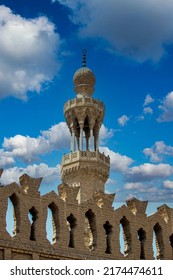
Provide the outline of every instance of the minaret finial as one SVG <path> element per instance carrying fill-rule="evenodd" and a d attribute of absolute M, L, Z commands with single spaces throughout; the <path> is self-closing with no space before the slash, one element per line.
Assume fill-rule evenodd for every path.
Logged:
<path fill-rule="evenodd" d="M 87 50 L 85 49 L 84 48 L 82 54 L 83 52 L 82 60 L 82 66 L 85 67 L 86 67 L 86 56 Z"/>

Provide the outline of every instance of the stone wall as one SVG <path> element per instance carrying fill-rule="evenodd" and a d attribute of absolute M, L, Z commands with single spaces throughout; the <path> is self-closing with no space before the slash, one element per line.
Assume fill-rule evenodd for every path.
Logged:
<path fill-rule="evenodd" d="M 72 188 L 62 183 L 58 188 L 59 196 L 53 191 L 45 195 L 41 196 L 38 190 L 41 182 L 41 178 L 37 179 L 32 178 L 25 174 L 20 177 L 20 185 L 13 183 L 9 185 L 0 187 L 0 259 L 72 259 L 146 259 L 150 260 L 154 258 L 153 247 L 153 235 L 155 235 L 155 239 L 157 250 L 157 259 L 173 259 L 173 210 L 165 205 L 159 207 L 156 213 L 149 217 L 145 214 L 147 202 L 138 200 L 134 198 L 127 201 L 125 205 L 115 210 L 112 206 L 114 199 L 114 194 L 106 194 L 100 191 L 93 194 L 91 198 L 83 203 L 79 204 L 77 198 L 79 187 Z M 13 237 L 6 231 L 6 215 L 8 204 L 8 198 L 12 202 L 14 210 L 14 222 Z M 47 238 L 46 225 L 48 209 L 50 209 L 52 216 L 53 238 L 51 243 Z M 124 253 L 120 253 L 120 227 L 122 227 L 124 243 Z M 28 212 L 32 218 L 31 223 L 28 217 Z"/>

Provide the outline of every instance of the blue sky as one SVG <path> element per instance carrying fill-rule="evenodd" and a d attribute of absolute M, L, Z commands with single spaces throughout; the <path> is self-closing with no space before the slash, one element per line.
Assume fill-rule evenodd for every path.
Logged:
<path fill-rule="evenodd" d="M 41 188 L 41 193 L 46 193 L 52 189 L 56 190 L 57 186 L 60 182 L 60 164 L 63 153 L 70 151 L 69 134 L 63 114 L 63 106 L 66 101 L 75 97 L 72 78 L 74 73 L 81 65 L 81 55 L 83 47 L 87 49 L 87 66 L 92 69 L 96 77 L 96 83 L 94 97 L 104 101 L 106 108 L 104 123 L 101 129 L 100 138 L 100 150 L 111 156 L 111 167 L 110 178 L 106 185 L 106 192 L 116 192 L 116 202 L 120 203 L 133 196 L 137 198 L 155 203 L 171 203 L 173 199 L 173 143 L 172 139 L 173 117 L 173 81 L 172 77 L 173 63 L 173 1 L 167 0 L 148 0 L 144 1 L 132 0 L 121 1 L 117 0 L 74 0 L 32 0 L 28 1 L 20 0 L 0 0 L 0 112 L 1 116 L 0 151 L 0 165 L 4 170 L 1 180 L 1 184 L 7 184 L 17 180 L 24 172 L 34 177 L 44 177 Z"/>

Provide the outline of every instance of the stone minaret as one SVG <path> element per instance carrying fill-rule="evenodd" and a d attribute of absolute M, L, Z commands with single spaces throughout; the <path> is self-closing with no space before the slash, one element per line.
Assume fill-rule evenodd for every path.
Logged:
<path fill-rule="evenodd" d="M 80 203 L 90 198 L 94 192 L 99 190 L 104 191 L 104 186 L 109 176 L 110 164 L 110 158 L 99 152 L 99 132 L 103 121 L 105 108 L 103 102 L 93 98 L 92 96 L 94 92 L 95 78 L 93 73 L 86 65 L 86 50 L 83 50 L 83 56 L 82 67 L 75 72 L 73 79 L 74 85 L 74 89 L 76 93 L 76 98 L 65 103 L 64 112 L 67 124 L 71 134 L 71 153 L 63 155 L 61 170 L 62 182 L 74 187 L 80 187 L 79 196 L 78 198 Z"/>

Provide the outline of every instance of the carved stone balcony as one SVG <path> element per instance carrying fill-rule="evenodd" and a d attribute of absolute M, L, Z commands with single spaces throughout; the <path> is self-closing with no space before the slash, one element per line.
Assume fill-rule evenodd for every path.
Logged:
<path fill-rule="evenodd" d="M 101 102 L 97 99 L 95 99 L 87 97 L 82 97 L 80 98 L 76 98 L 65 103 L 64 108 L 64 113 L 65 113 L 70 109 L 78 107 L 97 107 L 102 110 L 104 111 L 105 107 L 103 102 Z"/>
<path fill-rule="evenodd" d="M 98 162 L 103 163 L 109 167 L 110 165 L 110 159 L 109 155 L 108 157 L 103 153 L 98 152 L 100 151 L 77 151 L 69 154 L 65 154 L 62 159 L 62 165 L 66 165 L 77 162 L 77 161 L 92 162 Z"/>

